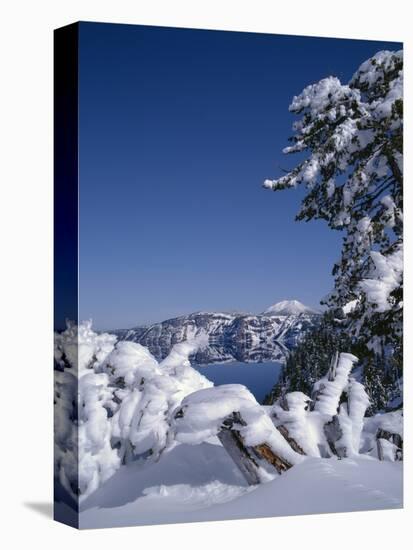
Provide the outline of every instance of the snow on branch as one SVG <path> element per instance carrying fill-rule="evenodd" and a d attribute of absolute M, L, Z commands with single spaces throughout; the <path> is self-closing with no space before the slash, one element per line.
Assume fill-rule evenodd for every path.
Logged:
<path fill-rule="evenodd" d="M 316 396 L 314 406 L 314 410 L 320 413 L 332 416 L 337 413 L 341 396 L 348 384 L 349 379 L 349 375 L 353 366 L 358 360 L 354 355 L 347 353 L 341 353 L 337 362 L 337 366 L 333 365 L 327 375 L 314 384 L 313 392 Z M 335 371 L 332 374 L 331 370 Z"/>
<path fill-rule="evenodd" d="M 391 294 L 400 286 L 403 276 L 403 249 L 400 243 L 392 253 L 384 255 L 376 251 L 370 253 L 373 265 L 368 278 L 363 279 L 359 284 L 360 289 L 365 293 L 367 301 L 375 307 L 375 311 L 380 312 L 385 312 L 392 308 L 394 304 L 394 298 L 392 301 Z"/>
<path fill-rule="evenodd" d="M 309 456 L 326 457 L 333 455 L 344 456 L 351 456 L 359 452 L 361 435 L 365 413 L 369 404 L 369 400 L 363 386 L 349 375 L 357 359 L 354 355 L 346 353 L 336 353 L 332 358 L 330 368 L 327 375 L 313 385 L 312 399 L 300 392 L 293 392 L 281 397 L 277 403 L 272 407 L 270 414 L 275 425 L 293 446 Z"/>
<path fill-rule="evenodd" d="M 332 308 L 340 308 L 357 299 L 354 313 L 346 321 L 351 332 L 357 335 L 363 345 L 371 349 L 390 344 L 396 349 L 401 349 L 402 290 L 403 286 L 401 250 L 403 235 L 403 51 L 380 51 L 362 64 L 348 83 L 343 83 L 336 77 L 330 76 L 308 86 L 292 100 L 289 110 L 297 116 L 290 139 L 291 145 L 284 149 L 284 154 L 301 153 L 298 162 L 291 170 L 277 178 L 264 180 L 264 188 L 275 191 L 303 185 L 307 190 L 296 218 L 305 221 L 321 219 L 332 229 L 344 232 L 341 255 L 333 267 L 334 289 L 328 296 L 326 303 Z"/>

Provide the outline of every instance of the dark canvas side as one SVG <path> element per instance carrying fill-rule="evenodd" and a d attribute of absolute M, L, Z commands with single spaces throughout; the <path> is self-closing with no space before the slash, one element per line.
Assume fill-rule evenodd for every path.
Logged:
<path fill-rule="evenodd" d="M 54 31 L 54 329 L 56 334 L 65 329 L 67 320 L 78 326 L 78 47 L 79 25 L 76 23 Z M 54 481 L 54 516 L 56 520 L 74 527 L 78 527 L 78 500 L 73 498 L 64 487 L 55 470 Z M 55 425 L 62 401 L 55 398 Z M 73 467 L 78 473 L 78 461 L 77 444 L 74 453 Z M 73 414 L 77 416 L 76 390 L 73 401 Z M 55 433 L 55 438 L 60 435 Z"/>

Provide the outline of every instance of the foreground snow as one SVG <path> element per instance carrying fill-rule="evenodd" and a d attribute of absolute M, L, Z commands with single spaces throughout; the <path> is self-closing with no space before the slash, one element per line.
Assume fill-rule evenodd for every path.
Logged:
<path fill-rule="evenodd" d="M 205 343 L 203 336 L 175 345 L 170 354 L 160 363 L 141 345 L 132 342 L 118 341 L 112 335 L 94 333 L 89 322 L 78 327 L 69 325 L 65 332 L 56 336 L 56 451 L 57 505 L 63 515 L 76 514 L 76 500 L 81 505 L 80 528 L 277 516 L 283 515 L 398 508 L 402 507 L 402 471 L 403 431 L 402 410 L 365 419 L 368 399 L 363 386 L 350 375 L 356 356 L 336 352 L 327 375 L 315 383 L 311 397 L 299 392 L 286 393 L 271 407 L 260 406 L 245 386 L 230 384 L 217 387 L 190 366 L 189 356 Z"/>
<path fill-rule="evenodd" d="M 366 455 L 344 460 L 308 458 L 271 482 L 251 488 L 246 486 L 245 482 L 222 446 L 211 440 L 198 446 L 178 445 L 165 454 L 159 462 L 150 464 L 142 468 L 137 464 L 131 464 L 121 467 L 114 475 L 83 503 L 80 518 L 80 528 L 89 528 L 217 520 L 385 509 L 402 507 L 402 462 L 381 462 Z"/>

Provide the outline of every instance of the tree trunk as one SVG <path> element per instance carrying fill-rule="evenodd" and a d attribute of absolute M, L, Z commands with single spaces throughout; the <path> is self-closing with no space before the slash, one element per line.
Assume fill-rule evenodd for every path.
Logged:
<path fill-rule="evenodd" d="M 377 444 L 377 452 L 379 460 L 382 461 L 384 460 L 384 456 L 383 449 L 381 441 L 386 440 L 395 445 L 395 453 L 394 460 L 403 460 L 403 441 L 402 437 L 398 434 L 389 432 L 385 430 L 380 428 L 377 432 L 376 436 Z"/>
<path fill-rule="evenodd" d="M 264 443 L 256 446 L 246 446 L 240 432 L 236 429 L 236 425 L 246 426 L 246 424 L 239 413 L 234 413 L 224 421 L 222 429 L 218 434 L 218 438 L 242 474 L 249 485 L 255 485 L 262 482 L 262 476 L 259 468 L 263 468 L 267 471 L 274 471 L 280 474 L 293 466 L 283 458 L 275 454 L 268 444 Z"/>
<path fill-rule="evenodd" d="M 291 437 L 288 430 L 284 425 L 279 425 L 281 426 L 277 426 L 278 431 L 280 432 L 289 444 L 293 450 L 299 454 L 304 455 L 306 454 L 301 447 L 296 441 L 295 439 Z"/>

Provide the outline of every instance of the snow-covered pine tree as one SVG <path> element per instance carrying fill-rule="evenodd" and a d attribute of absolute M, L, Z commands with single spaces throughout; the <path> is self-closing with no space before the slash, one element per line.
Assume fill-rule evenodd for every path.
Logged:
<path fill-rule="evenodd" d="M 384 365 L 380 364 L 375 364 L 373 357 L 365 361 L 364 370 L 364 383 L 366 391 L 370 398 L 370 408 L 369 412 L 373 412 L 385 410 L 389 399 L 388 399 L 390 387 L 390 383 L 384 369 Z"/>
<path fill-rule="evenodd" d="M 300 117 L 293 127 L 295 133 L 290 139 L 292 145 L 283 150 L 286 154 L 301 153 L 305 158 L 290 171 L 276 180 L 265 180 L 264 187 L 278 191 L 304 184 L 307 191 L 296 219 L 301 220 L 324 219 L 332 229 L 344 231 L 341 256 L 333 268 L 335 282 L 334 289 L 324 301 L 331 308 L 343 307 L 351 301 L 356 305 L 348 316 L 347 328 L 358 343 L 384 359 L 387 374 L 396 379 L 400 376 L 402 352 L 403 238 L 402 228 L 403 212 L 403 52 L 382 51 L 365 61 L 355 73 L 348 84 L 342 84 L 338 78 L 331 76 L 307 87 L 291 102 L 290 111 Z"/>
<path fill-rule="evenodd" d="M 321 318 L 319 323 L 310 330 L 289 354 L 277 382 L 264 400 L 264 404 L 271 405 L 282 395 L 288 392 L 301 392 L 310 396 L 314 384 L 317 380 L 326 374 L 330 366 L 332 356 L 338 351 L 352 351 L 351 339 L 341 327 L 339 320 L 335 319 L 333 312 L 327 311 Z"/>

